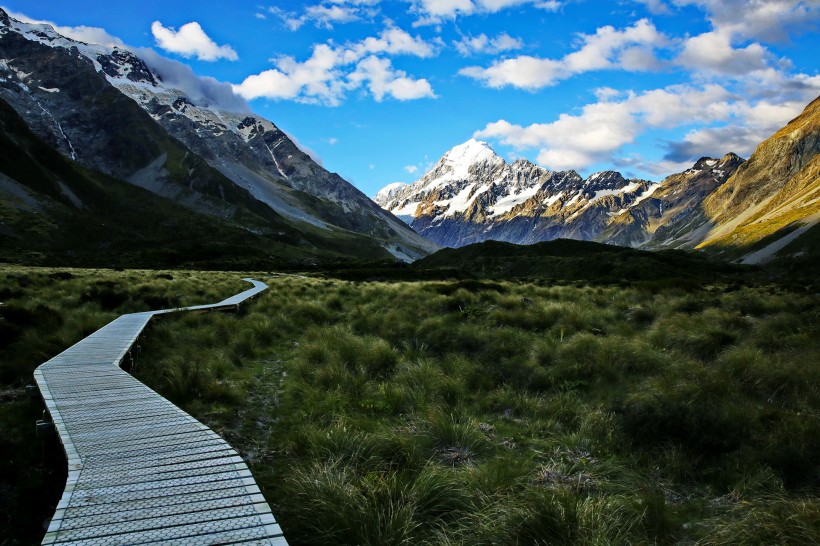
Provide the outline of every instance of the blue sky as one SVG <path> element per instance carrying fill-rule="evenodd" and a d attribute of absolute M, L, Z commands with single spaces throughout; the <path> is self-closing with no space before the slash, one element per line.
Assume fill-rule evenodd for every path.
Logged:
<path fill-rule="evenodd" d="M 400 0 L 316 0 L 305 2 L 188 1 L 2 0 L 11 15 L 55 23 L 60 31 L 92 42 L 122 42 L 132 47 L 150 47 L 163 56 L 188 64 L 196 74 L 230 83 L 253 111 L 273 121 L 319 158 L 327 169 L 337 172 L 371 196 L 389 182 L 413 182 L 448 149 L 472 137 L 487 140 L 505 159 L 526 158 L 551 169 L 577 169 L 583 176 L 606 168 L 654 180 L 685 168 L 702 155 L 719 156 L 732 151 L 748 157 L 755 145 L 800 112 L 820 91 L 820 1 L 816 0 Z"/>

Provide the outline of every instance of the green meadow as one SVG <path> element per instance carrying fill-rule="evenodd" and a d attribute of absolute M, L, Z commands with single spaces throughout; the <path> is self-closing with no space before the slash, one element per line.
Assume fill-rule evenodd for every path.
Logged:
<path fill-rule="evenodd" d="M 754 281 L 590 283 L 539 279 L 345 280 L 319 275 L 305 277 L 256 272 L 271 288 L 235 313 L 193 313 L 164 317 L 147 330 L 132 373 L 224 436 L 246 459 L 291 544 L 331 545 L 696 544 L 820 544 L 820 304 L 815 287 Z M 58 441 L 33 434 L 44 405 L 24 391 L 36 366 L 123 312 L 213 302 L 246 288 L 239 273 L 219 272 L 53 269 L 0 267 L 0 423 L 0 532 L 11 544 L 36 542 L 62 491 L 65 471 Z"/>

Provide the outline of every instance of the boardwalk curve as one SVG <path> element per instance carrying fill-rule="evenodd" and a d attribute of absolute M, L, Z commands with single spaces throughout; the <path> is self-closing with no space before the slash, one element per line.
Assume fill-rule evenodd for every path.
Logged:
<path fill-rule="evenodd" d="M 34 376 L 69 460 L 66 488 L 42 543 L 46 545 L 114 545 L 135 544 L 198 545 L 261 544 L 287 546 L 286 540 L 245 463 L 235 450 L 214 432 L 118 367 L 144 328 L 154 316 L 178 311 L 230 309 L 268 288 L 260 281 L 245 279 L 254 287 L 215 304 L 122 315 L 37 368 Z"/>

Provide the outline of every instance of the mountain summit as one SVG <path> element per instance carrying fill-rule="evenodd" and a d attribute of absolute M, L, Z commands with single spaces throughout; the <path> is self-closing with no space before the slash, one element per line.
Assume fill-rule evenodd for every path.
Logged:
<path fill-rule="evenodd" d="M 407 185 L 393 184 L 383 189 L 375 198 L 376 202 L 406 221 L 419 232 L 443 246 L 460 246 L 485 240 L 500 240 L 519 243 L 529 243 L 561 237 L 592 239 L 605 229 L 610 217 L 637 205 L 651 196 L 657 187 L 646 180 L 626 180 L 618 173 L 611 171 L 596 173 L 585 180 L 574 171 L 551 172 L 524 159 L 517 160 L 510 164 L 497 155 L 488 144 L 471 139 L 445 153 L 432 169 L 416 182 Z"/>

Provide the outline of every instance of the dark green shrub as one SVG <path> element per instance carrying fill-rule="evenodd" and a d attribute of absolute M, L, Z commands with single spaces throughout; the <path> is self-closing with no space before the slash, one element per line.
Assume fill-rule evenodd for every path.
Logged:
<path fill-rule="evenodd" d="M 724 454 L 736 450 L 749 438 L 749 423 L 739 415 L 726 415 L 721 406 L 708 402 L 684 402 L 672 400 L 655 399 L 650 401 L 633 401 L 613 408 L 618 415 L 624 432 L 634 445 L 646 448 L 660 448 L 667 442 L 673 442 L 680 445 L 689 452 L 709 456 Z"/>
<path fill-rule="evenodd" d="M 107 311 L 111 311 L 116 309 L 129 300 L 129 294 L 125 291 L 118 288 L 116 284 L 103 282 L 92 286 L 80 296 L 80 302 L 85 303 L 91 302 L 99 304 L 102 309 Z"/>

